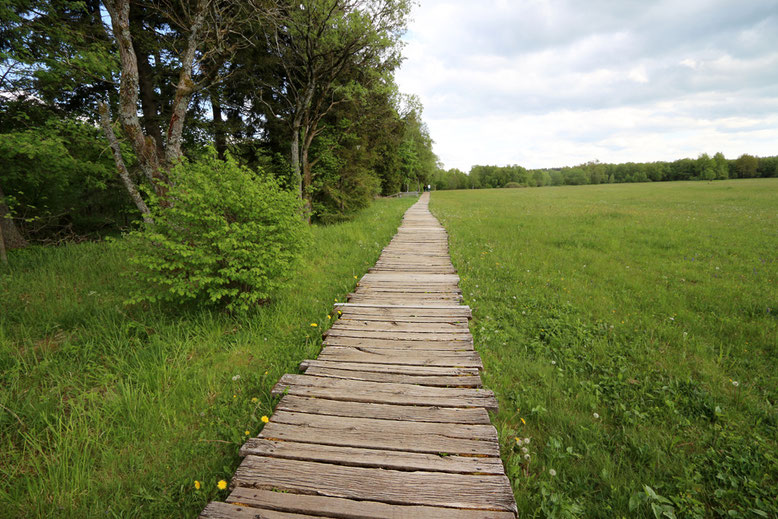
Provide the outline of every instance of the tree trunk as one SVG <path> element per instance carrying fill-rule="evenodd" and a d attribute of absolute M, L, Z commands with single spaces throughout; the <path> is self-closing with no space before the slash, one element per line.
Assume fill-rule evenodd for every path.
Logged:
<path fill-rule="evenodd" d="M 122 156 L 119 144 L 112 127 L 107 105 L 104 103 L 100 103 L 99 108 L 101 123 L 103 130 L 110 145 L 118 172 L 127 190 L 136 206 L 141 213 L 143 218 L 146 223 L 152 223 L 153 221 L 150 216 L 150 211 L 141 196 L 137 188 L 130 177 Z"/>
<path fill-rule="evenodd" d="M 0 225 L 0 262 L 6 265 L 8 264 L 8 260 L 6 252 L 5 241 L 3 235 L 3 227 L 4 226 Z"/>
<path fill-rule="evenodd" d="M 13 249 L 26 247 L 29 244 L 19 232 L 10 214 L 10 210 L 5 202 L 2 187 L 0 187 L 0 239 L 3 243 L 3 249 Z"/>
<path fill-rule="evenodd" d="M 303 183 L 300 166 L 299 125 L 295 124 L 292 130 L 291 153 L 291 164 L 294 184 L 297 186 L 298 194 L 298 198 L 302 200 L 303 198 Z"/>
<path fill-rule="evenodd" d="M 158 156 L 164 156 L 164 143 L 161 130 L 161 116 L 158 96 L 155 90 L 154 81 L 154 72 L 149 62 L 149 52 L 143 44 L 142 34 L 144 30 L 141 10 L 131 10 L 129 20 L 131 33 L 135 35 L 134 41 L 137 58 L 137 66 L 141 105 L 143 116 L 142 124 L 146 134 L 154 140 L 156 144 Z"/>
<path fill-rule="evenodd" d="M 217 92 L 213 91 L 210 94 L 213 117 L 214 144 L 220 159 L 224 160 L 227 149 L 225 128 L 225 124 L 222 117 L 222 107 Z"/>
<path fill-rule="evenodd" d="M 302 156 L 302 168 L 303 172 L 302 177 L 302 185 L 305 216 L 306 220 L 310 223 L 312 208 L 312 204 L 310 188 L 312 181 L 312 169 L 309 159 L 308 161 L 309 144 L 307 144 L 308 139 L 306 138 L 303 143 Z"/>

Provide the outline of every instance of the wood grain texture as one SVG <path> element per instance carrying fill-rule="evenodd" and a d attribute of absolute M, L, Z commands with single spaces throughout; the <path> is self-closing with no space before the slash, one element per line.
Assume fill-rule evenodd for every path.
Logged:
<path fill-rule="evenodd" d="M 227 499 L 228 502 L 237 502 L 245 505 L 305 514 L 314 513 L 321 516 L 343 519 L 485 519 L 510 519 L 515 516 L 510 513 L 490 511 L 462 510 L 447 508 L 420 506 L 401 506 L 371 501 L 360 501 L 322 496 L 294 494 L 268 491 L 241 487 L 236 487 Z"/>
<path fill-rule="evenodd" d="M 280 459 L 269 457 L 247 456 L 238 468 L 233 479 L 234 486 L 269 490 L 274 489 L 340 498 L 365 500 L 400 505 L 418 505 L 468 509 L 516 512 L 516 507 L 511 488 L 506 475 L 468 475 L 420 471 L 411 472 L 346 466 L 316 462 Z"/>

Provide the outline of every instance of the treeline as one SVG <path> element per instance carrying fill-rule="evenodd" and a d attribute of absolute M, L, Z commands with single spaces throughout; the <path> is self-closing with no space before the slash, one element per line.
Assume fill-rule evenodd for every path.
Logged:
<path fill-rule="evenodd" d="M 573 167 L 529 170 L 517 165 L 507 166 L 473 166 L 468 175 L 457 169 L 442 170 L 438 169 L 433 176 L 432 182 L 436 190 L 517 187 L 532 187 L 613 183 L 673 181 L 684 180 L 713 180 L 741 178 L 757 178 L 778 177 L 778 156 L 768 157 L 757 157 L 745 154 L 736 159 L 726 159 L 722 153 L 717 153 L 712 157 L 704 153 L 696 159 L 687 158 L 668 162 L 606 164 L 595 161 Z"/>
<path fill-rule="evenodd" d="M 207 155 L 206 147 L 213 146 L 221 159 L 229 154 L 259 175 L 270 175 L 303 200 L 309 219 L 328 222 L 347 218 L 380 194 L 389 195 L 428 181 L 437 164 L 418 100 L 399 92 L 393 76 L 401 60 L 401 36 L 406 29 L 411 0 L 197 0 L 182 2 L 163 0 L 20 0 L 0 5 L 0 229 L 12 248 L 28 240 L 49 241 L 114 232 L 148 214 L 148 202 L 155 196 L 164 200 L 169 170 L 185 157 L 194 160 Z"/>

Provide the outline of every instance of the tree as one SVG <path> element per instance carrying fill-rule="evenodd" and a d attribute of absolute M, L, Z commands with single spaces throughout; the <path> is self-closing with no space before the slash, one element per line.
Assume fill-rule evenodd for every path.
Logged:
<path fill-rule="evenodd" d="M 369 70 L 384 71 L 391 70 L 399 64 L 400 35 L 404 31 L 410 9 L 409 0 L 302 0 L 284 3 L 279 22 L 271 27 L 266 36 L 266 48 L 274 59 L 276 76 L 262 80 L 264 89 L 260 93 L 261 99 L 276 117 L 285 121 L 291 133 L 290 156 L 293 179 L 300 198 L 305 200 L 310 211 L 310 187 L 312 183 L 312 167 L 309 155 L 313 141 L 323 130 L 321 123 L 325 116 L 338 105 L 348 100 L 350 84 L 358 73 Z"/>
<path fill-rule="evenodd" d="M 746 154 L 742 154 L 735 162 L 735 171 L 738 178 L 751 178 L 756 177 L 759 164 L 759 158 Z"/>
<path fill-rule="evenodd" d="M 11 213 L 0 185 L 0 243 L 0 247 L 2 247 L 2 253 L 4 257 L 6 249 L 22 248 L 27 246 L 27 242 L 17 229 L 12 218 Z"/>

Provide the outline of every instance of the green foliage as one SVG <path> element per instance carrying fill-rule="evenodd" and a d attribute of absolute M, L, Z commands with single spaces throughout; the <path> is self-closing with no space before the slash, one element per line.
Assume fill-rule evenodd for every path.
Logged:
<path fill-rule="evenodd" d="M 9 253 L 10 270 L 0 269 L 0 481 L 0 514 L 3 518 L 196 517 L 210 500 L 225 497 L 215 483 L 232 475 L 241 459 L 237 454 L 248 429 L 253 437 L 262 430 L 261 416 L 271 414 L 276 400 L 269 392 L 283 374 L 294 373 L 302 360 L 315 357 L 321 347 L 321 333 L 328 325 L 334 299 L 343 300 L 375 260 L 396 231 L 403 213 L 414 199 L 379 200 L 348 223 L 329 226 L 313 226 L 302 257 L 288 282 L 276 293 L 272 302 L 242 316 L 203 308 L 164 312 L 162 303 L 122 307 L 130 281 L 119 274 L 127 270 L 125 249 L 118 243 L 88 243 L 49 247 L 34 246 Z M 199 491 L 194 488 L 195 479 L 203 484 Z"/>
<path fill-rule="evenodd" d="M 775 354 L 776 318 L 774 286 L 778 280 L 774 230 L 778 225 L 778 181 L 772 178 L 734 181 L 604 185 L 536 190 L 492 190 L 433 193 L 431 207 L 448 229 L 453 262 L 460 275 L 463 295 L 475 314 L 470 326 L 484 363 L 484 385 L 496 391 L 501 409 L 493 418 L 500 435 L 506 471 L 512 481 L 521 517 L 647 518 L 777 517 L 778 473 L 778 373 Z M 515 437 L 531 438 L 529 463 L 513 445 Z"/>
<path fill-rule="evenodd" d="M 132 211 L 131 203 L 120 185 L 113 163 L 98 129 L 79 120 L 50 118 L 41 125 L 25 128 L 23 124 L 15 131 L 0 134 L 0 160 L 3 164 L 2 188 L 21 230 L 32 239 L 49 239 L 63 233 L 84 235 L 115 228 L 117 223 L 121 224 Z M 26 120 L 24 112 L 17 114 L 22 123 Z"/>
<path fill-rule="evenodd" d="M 266 176 L 259 176 L 239 165 L 229 155 L 224 162 L 219 160 L 214 149 L 210 149 L 200 161 L 179 163 L 169 173 L 170 183 L 165 198 L 152 197 L 152 222 L 129 234 L 121 243 L 130 255 L 130 261 L 138 270 L 131 275 L 140 285 L 129 302 L 154 301 L 182 302 L 196 300 L 225 306 L 228 310 L 244 312 L 254 305 L 269 298 L 272 292 L 282 284 L 290 272 L 305 239 L 305 227 L 300 217 L 300 204 L 291 192 L 281 190 L 275 180 Z"/>

